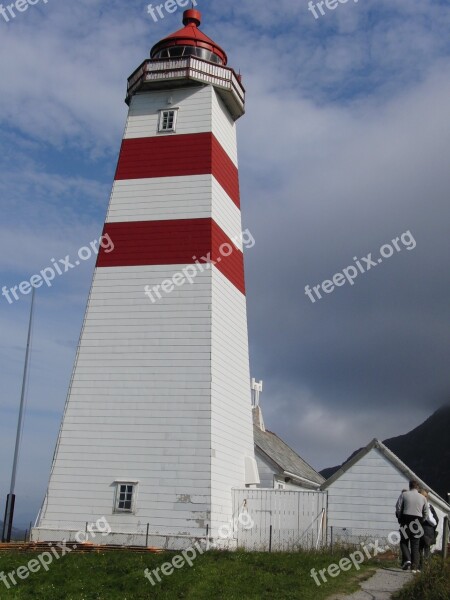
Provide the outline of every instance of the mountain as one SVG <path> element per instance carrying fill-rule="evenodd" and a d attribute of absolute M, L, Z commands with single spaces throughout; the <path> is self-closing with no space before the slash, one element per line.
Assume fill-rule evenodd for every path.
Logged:
<path fill-rule="evenodd" d="M 325 468 L 319 472 L 326 480 L 328 479 L 338 470 L 345 464 L 349 461 L 357 454 L 363 449 L 359 447 L 359 449 L 353 452 L 342 464 L 337 466 Z"/>
<path fill-rule="evenodd" d="M 385 440 L 383 443 L 403 461 L 411 470 L 444 499 L 448 500 L 447 494 L 450 490 L 450 405 L 441 408 L 437 411 L 423 423 L 407 434 Z M 327 479 L 339 469 L 341 465 L 334 467 L 326 468 L 321 471 L 321 475 Z M 356 450 L 345 462 L 351 459 L 360 450 Z"/>

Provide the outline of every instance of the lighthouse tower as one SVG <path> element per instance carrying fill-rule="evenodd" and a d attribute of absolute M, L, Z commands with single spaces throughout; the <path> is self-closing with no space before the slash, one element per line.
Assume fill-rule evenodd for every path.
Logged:
<path fill-rule="evenodd" d="M 32 536 L 36 540 L 65 539 L 105 516 L 114 533 L 128 533 L 130 541 L 149 530 L 149 542 L 175 549 L 190 544 L 193 537 L 218 537 L 219 528 L 232 520 L 232 489 L 259 483 L 254 454 L 243 255 L 236 138 L 236 121 L 243 115 L 245 93 L 239 77 L 227 64 L 227 54 L 199 29 L 202 15 L 194 9 L 184 12 L 184 28 L 154 45 L 150 57 L 129 77 L 127 100 L 129 112 L 103 235 L 103 241 L 94 275 L 64 414 L 53 461 L 47 493 Z"/>

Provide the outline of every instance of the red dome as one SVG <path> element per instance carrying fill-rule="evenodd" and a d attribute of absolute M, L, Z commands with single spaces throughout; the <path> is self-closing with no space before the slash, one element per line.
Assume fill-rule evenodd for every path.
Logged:
<path fill-rule="evenodd" d="M 225 65 L 228 61 L 226 53 L 212 40 L 198 29 L 201 22 L 201 15 L 200 11 L 192 9 L 184 11 L 183 18 L 184 28 L 170 35 L 159 42 L 152 48 L 150 55 L 152 59 L 176 58 L 191 55 Z"/>

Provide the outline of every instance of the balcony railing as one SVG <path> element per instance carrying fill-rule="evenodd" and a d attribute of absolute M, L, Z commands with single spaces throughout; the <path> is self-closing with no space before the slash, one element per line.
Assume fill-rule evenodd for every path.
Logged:
<path fill-rule="evenodd" d="M 168 87 L 184 80 L 190 80 L 215 86 L 232 113 L 233 118 L 237 119 L 244 113 L 245 99 L 245 90 L 234 70 L 194 57 L 188 57 L 179 59 L 146 60 L 128 79 L 127 104 L 129 104 L 133 95 L 139 91 L 155 88 Z"/>

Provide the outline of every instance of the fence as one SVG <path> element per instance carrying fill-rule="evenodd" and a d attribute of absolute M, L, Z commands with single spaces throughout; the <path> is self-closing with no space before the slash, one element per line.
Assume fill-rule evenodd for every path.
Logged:
<path fill-rule="evenodd" d="M 246 523 L 242 523 L 236 518 L 235 535 L 238 547 L 256 551 L 295 551 L 301 549 L 310 549 L 322 547 L 327 543 L 327 528 L 326 524 L 327 492 L 309 491 L 262 489 L 234 489 L 233 494 L 233 511 L 235 516 L 246 511 L 253 522 L 253 526 L 249 528 Z"/>
<path fill-rule="evenodd" d="M 379 547 L 384 547 L 387 552 L 395 553 L 399 553 L 399 532 L 398 528 L 386 529 L 365 529 L 350 527 L 341 527 L 329 525 L 326 537 L 328 545 L 331 551 L 337 547 L 344 548 L 350 548 L 359 546 L 368 545 L 378 542 Z M 431 551 L 442 555 L 445 560 L 447 556 L 449 548 L 449 519 L 445 516 L 443 526 L 443 531 L 442 538 L 438 539 L 436 544 L 432 545 Z"/>
<path fill-rule="evenodd" d="M 154 548 L 176 550 L 181 550 L 189 548 L 196 542 L 205 542 L 207 535 L 198 537 L 191 535 L 161 534 L 152 532 L 149 525 L 145 525 L 138 531 L 127 531 L 99 529 L 88 523 L 84 527 L 78 530 L 67 525 L 61 525 L 61 528 L 55 529 L 44 527 L 32 528 L 31 541 L 36 542 L 44 542 L 48 541 L 57 542 L 65 541 L 69 547 L 75 548 L 84 544 L 108 546 Z"/>
<path fill-rule="evenodd" d="M 377 541 L 380 547 L 389 545 L 394 553 L 398 551 L 398 543 L 389 538 L 391 532 L 397 533 L 397 528 L 387 529 L 382 528 L 364 529 L 352 527 L 340 527 L 331 525 L 327 510 L 328 499 L 327 492 L 263 489 L 246 489 L 233 489 L 233 527 L 228 529 L 228 538 L 221 541 L 220 547 L 232 549 L 239 547 L 252 551 L 296 551 L 300 549 L 316 549 L 328 546 L 331 550 L 337 547 L 353 547 L 372 544 Z M 197 542 L 205 545 L 207 540 L 215 541 L 208 526 L 200 537 L 187 535 L 165 534 L 156 534 L 150 530 L 150 525 L 143 524 L 139 531 L 110 531 L 89 523 L 83 524 L 80 529 L 76 529 L 76 523 L 58 523 L 56 528 L 32 528 L 31 537 L 28 530 L 12 538 L 16 541 L 55 542 L 66 540 L 69 547 L 83 544 L 106 545 L 126 547 L 153 547 L 162 549 L 183 550 L 193 546 Z M 448 519 L 446 517 L 442 539 L 432 550 L 446 555 L 448 548 Z M 240 518 L 243 514 L 247 515 L 245 519 Z"/>
<path fill-rule="evenodd" d="M 28 529 L 23 529 L 14 527 L 12 528 L 11 537 L 11 542 L 14 543 L 18 542 L 23 543 L 29 542 L 31 538 L 32 523 L 30 522 Z M 0 543 L 1 541 L 1 534 L 0 536 Z M 0 530 L 1 532 L 1 527 Z"/>
<path fill-rule="evenodd" d="M 367 529 L 351 527 L 342 527 L 329 525 L 327 534 L 328 546 L 332 549 L 338 546 L 341 547 L 355 547 L 361 545 L 373 543 L 377 539 L 381 547 L 382 546 L 392 545 L 389 540 L 389 536 L 392 531 L 397 532 L 396 530 L 381 528 L 371 529 Z"/>

